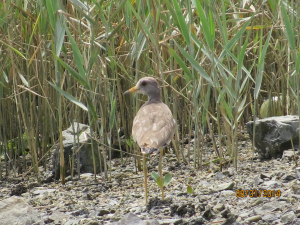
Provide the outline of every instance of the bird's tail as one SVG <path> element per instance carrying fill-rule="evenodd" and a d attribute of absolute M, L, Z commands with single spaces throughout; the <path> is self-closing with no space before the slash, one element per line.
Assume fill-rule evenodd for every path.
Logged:
<path fill-rule="evenodd" d="M 158 150 L 157 148 L 141 148 L 141 152 L 144 154 L 156 154 Z"/>

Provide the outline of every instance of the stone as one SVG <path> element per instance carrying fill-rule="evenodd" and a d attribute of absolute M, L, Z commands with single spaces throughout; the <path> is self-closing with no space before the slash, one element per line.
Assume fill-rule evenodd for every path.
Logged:
<path fill-rule="evenodd" d="M 164 225 L 177 224 L 181 224 L 183 220 L 181 218 L 179 219 L 168 219 L 160 220 L 159 223 L 160 225 Z"/>
<path fill-rule="evenodd" d="M 257 222 L 262 219 L 261 215 L 258 215 L 250 217 L 245 220 L 247 222 Z"/>
<path fill-rule="evenodd" d="M 90 127 L 87 125 L 75 122 L 70 126 L 70 127 L 62 132 L 63 137 L 64 155 L 66 176 L 71 174 L 70 162 L 70 158 L 73 157 L 73 153 L 75 153 L 74 158 L 74 172 L 78 171 L 78 166 L 81 173 L 94 173 L 94 169 L 92 156 L 91 139 L 88 135 L 90 132 Z M 54 175 L 55 179 L 59 179 L 60 173 L 59 169 L 60 167 L 60 148 L 58 144 L 52 154 L 52 158 L 50 164 L 52 167 L 52 172 Z M 103 166 L 104 164 L 101 156 L 101 163 L 99 157 L 98 148 L 95 143 L 94 150 L 94 155 L 96 167 L 96 172 L 98 173 L 105 168 Z M 102 167 L 100 169 L 100 164 Z"/>
<path fill-rule="evenodd" d="M 272 214 L 268 213 L 269 214 L 263 215 L 262 220 L 269 222 L 271 222 L 279 219 L 280 217 L 280 215 L 278 214 L 274 214 L 276 213 Z"/>
<path fill-rule="evenodd" d="M 281 178 L 284 182 L 288 182 L 292 180 L 295 180 L 296 179 L 296 175 L 294 174 L 287 174 L 285 175 Z"/>
<path fill-rule="evenodd" d="M 207 206 L 206 210 L 204 211 L 203 216 L 205 219 L 209 220 L 215 216 L 215 214 L 212 210 L 210 206 Z"/>
<path fill-rule="evenodd" d="M 299 116 L 288 115 L 288 116 L 269 117 L 264 119 L 260 119 L 255 121 L 256 128 L 255 133 L 255 145 L 259 154 L 259 158 L 264 159 L 278 158 L 282 157 L 283 151 L 292 148 L 291 144 L 291 140 L 293 140 L 294 147 L 298 149 L 299 139 Z M 251 140 L 253 139 L 253 131 L 254 121 L 251 121 L 246 124 L 247 130 L 250 136 Z"/>
<path fill-rule="evenodd" d="M 0 201 L 0 218 L 1 224 L 20 224 L 24 225 L 39 224 L 44 224 L 41 217 L 40 213 L 31 206 L 25 202 L 25 200 L 21 197 L 13 196 L 11 197 Z"/>
<path fill-rule="evenodd" d="M 217 172 L 215 175 L 215 179 L 218 180 L 222 180 L 225 176 L 222 172 Z"/>
<path fill-rule="evenodd" d="M 225 191 L 221 191 L 220 194 L 221 196 L 225 197 L 236 196 L 236 192 L 231 190 L 223 190 Z"/>
<path fill-rule="evenodd" d="M 230 183 L 225 183 L 218 185 L 217 190 L 219 191 L 228 190 L 232 190 L 234 186 L 234 182 L 228 182 Z"/>
<path fill-rule="evenodd" d="M 212 223 L 210 224 L 218 225 L 222 225 L 227 224 L 226 221 L 227 223 L 227 219 L 225 218 L 218 218 L 220 217 L 216 218 L 210 222 Z"/>
<path fill-rule="evenodd" d="M 253 212 L 258 215 L 264 215 L 266 212 L 281 211 L 282 208 L 284 208 L 285 204 L 286 203 L 280 202 L 275 201 L 277 202 L 272 202 L 266 203 L 262 206 L 257 208 L 254 208 Z"/>
<path fill-rule="evenodd" d="M 55 223 L 53 224 L 58 224 L 68 221 L 68 220 L 70 216 L 70 215 L 67 214 L 59 211 L 55 211 L 48 217 L 48 221 L 51 221 Z"/>
<path fill-rule="evenodd" d="M 272 181 L 266 181 L 262 184 L 261 189 L 267 190 L 276 189 L 282 186 L 281 182 L 270 180 Z"/>
<path fill-rule="evenodd" d="M 160 223 L 156 220 L 146 220 L 144 221 L 135 215 L 131 213 L 127 213 L 122 219 L 117 222 L 112 223 L 112 225 L 144 225 L 160 225 Z"/>
<path fill-rule="evenodd" d="M 225 208 L 224 204 L 218 203 L 220 204 L 218 204 L 213 207 L 213 211 L 216 212 L 216 213 L 221 211 L 225 209 Z"/>
<path fill-rule="evenodd" d="M 251 205 L 252 206 L 256 206 L 264 202 L 263 201 L 260 197 L 259 199 L 255 200 Z"/>
<path fill-rule="evenodd" d="M 262 179 L 266 178 L 271 179 L 272 175 L 268 173 L 261 173 L 260 178 Z"/>
<path fill-rule="evenodd" d="M 296 216 L 294 212 L 292 211 L 290 211 L 286 213 L 281 217 L 281 221 L 285 223 L 292 223 L 296 218 Z"/>
<path fill-rule="evenodd" d="M 51 193 L 56 191 L 58 189 L 48 189 L 42 188 L 38 188 L 31 193 L 36 196 L 37 195 L 46 195 L 47 193 Z"/>
<path fill-rule="evenodd" d="M 28 189 L 26 185 L 22 182 L 16 185 L 16 186 L 12 188 L 11 192 L 11 196 L 14 195 L 20 196 L 21 194 L 26 193 Z"/>
<path fill-rule="evenodd" d="M 295 155 L 294 151 L 290 150 L 285 150 L 284 152 L 283 150 L 282 160 L 286 162 L 289 162 L 294 160 Z"/>
<path fill-rule="evenodd" d="M 102 216 L 110 213 L 110 211 L 106 209 L 100 209 L 98 213 L 98 216 Z"/>

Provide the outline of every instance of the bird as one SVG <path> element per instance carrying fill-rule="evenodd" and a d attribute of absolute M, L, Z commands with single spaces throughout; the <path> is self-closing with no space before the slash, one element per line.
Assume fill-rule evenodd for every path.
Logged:
<path fill-rule="evenodd" d="M 176 126 L 176 122 L 173 116 L 171 111 L 167 105 L 162 102 L 161 97 L 161 90 L 160 86 L 158 82 L 155 78 L 151 77 L 144 77 L 139 80 L 135 86 L 124 92 L 124 94 L 135 93 L 143 94 L 148 96 L 148 100 L 141 106 L 135 117 L 133 121 L 132 130 L 132 135 L 134 140 L 141 149 L 141 153 L 143 154 L 144 163 L 144 178 L 146 205 L 147 203 L 147 178 L 146 155 L 149 154 L 156 154 L 160 150 L 159 170 L 160 174 L 161 184 L 162 198 L 164 199 L 163 189 L 162 166 L 162 153 L 161 148 L 169 144 L 172 139 L 173 138 Z"/>
<path fill-rule="evenodd" d="M 175 132 L 176 122 L 172 115 L 172 113 L 168 106 L 162 102 L 160 94 L 161 94 L 161 89 L 156 79 L 151 77 L 145 77 L 140 79 L 134 87 L 126 91 L 124 94 L 132 93 L 136 92 L 137 93 L 143 94 L 148 96 L 148 101 L 141 106 L 133 121 L 132 131 L 132 135 L 134 140 L 139 146 L 143 154 L 155 154 L 160 148 L 169 144 Z"/>

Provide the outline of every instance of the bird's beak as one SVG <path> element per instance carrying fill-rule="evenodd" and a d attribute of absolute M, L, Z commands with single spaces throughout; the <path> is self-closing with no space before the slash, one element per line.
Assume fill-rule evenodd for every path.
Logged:
<path fill-rule="evenodd" d="M 139 90 L 137 86 L 135 86 L 125 92 L 124 93 L 123 95 L 131 93 L 134 93 L 138 91 Z"/>

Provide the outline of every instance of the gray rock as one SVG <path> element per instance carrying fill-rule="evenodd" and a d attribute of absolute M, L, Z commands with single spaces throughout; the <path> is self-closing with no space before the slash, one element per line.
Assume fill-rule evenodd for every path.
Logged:
<path fill-rule="evenodd" d="M 63 142 L 64 150 L 64 158 L 65 162 L 66 176 L 71 174 L 70 162 L 70 158 L 73 157 L 73 153 L 75 153 L 74 158 L 74 169 L 76 172 L 79 166 L 80 170 L 80 173 L 94 173 L 93 161 L 92 156 L 91 140 L 88 135 L 90 132 L 90 127 L 87 125 L 74 122 L 70 127 L 62 132 L 64 140 Z M 60 173 L 59 174 L 60 151 L 59 144 L 58 144 L 52 155 L 52 161 L 49 163 L 52 164 L 52 172 L 56 178 L 54 179 L 59 179 Z M 103 172 L 103 165 L 104 165 L 103 161 L 100 163 L 97 145 L 95 143 L 94 150 L 94 155 L 96 167 L 96 172 L 98 173 L 102 170 Z M 101 164 L 102 168 L 99 168 Z"/>
<path fill-rule="evenodd" d="M 255 216 L 250 217 L 245 220 L 247 222 L 257 222 L 263 218 L 259 215 L 257 215 Z"/>
<path fill-rule="evenodd" d="M 45 194 L 54 192 L 58 189 L 51 189 L 37 188 L 37 190 L 35 190 L 31 193 L 34 195 L 45 195 Z"/>
<path fill-rule="evenodd" d="M 102 216 L 110 213 L 110 211 L 106 209 L 100 209 L 98 213 L 98 216 Z"/>
<path fill-rule="evenodd" d="M 287 151 L 283 151 L 282 160 L 285 162 L 289 162 L 293 160 L 295 155 L 294 151 L 290 150 L 285 150 Z"/>
<path fill-rule="evenodd" d="M 256 187 L 264 182 L 264 180 L 258 177 L 256 177 L 255 176 L 254 181 Z"/>
<path fill-rule="evenodd" d="M 226 176 L 221 172 L 217 172 L 215 175 L 215 179 L 218 180 L 220 180 L 224 178 Z"/>
<path fill-rule="evenodd" d="M 236 196 L 236 192 L 231 190 L 225 190 L 220 192 L 222 193 L 220 195 L 224 197 Z"/>
<path fill-rule="evenodd" d="M 181 219 L 163 219 L 165 220 L 160 220 L 159 223 L 161 225 L 167 225 L 174 224 L 178 224 L 182 223 L 183 220 Z"/>
<path fill-rule="evenodd" d="M 276 213 L 272 214 L 268 213 L 269 214 L 263 215 L 262 220 L 269 222 L 270 222 L 280 219 L 280 214 L 274 214 Z"/>
<path fill-rule="evenodd" d="M 230 183 L 225 183 L 218 185 L 217 190 L 219 191 L 228 190 L 232 190 L 234 186 L 234 182 L 228 182 Z"/>
<path fill-rule="evenodd" d="M 255 122 L 256 127 L 255 134 L 255 145 L 257 149 L 260 158 L 265 159 L 269 159 L 273 157 L 276 158 L 280 158 L 282 155 L 284 150 L 291 149 L 291 141 L 293 139 L 294 147 L 298 147 L 299 141 L 299 116 L 294 116 L 288 115 L 290 116 L 285 116 L 271 117 L 263 119 L 257 120 Z M 254 121 L 246 123 L 247 130 L 249 134 L 251 139 L 253 139 L 253 131 Z"/>
<path fill-rule="evenodd" d="M 286 213 L 281 217 L 281 221 L 285 223 L 292 223 L 296 218 L 296 216 L 294 212 L 292 211 L 290 211 Z"/>
<path fill-rule="evenodd" d="M 260 197 L 259 199 L 256 200 L 250 205 L 255 206 L 256 206 L 264 202 L 263 201 Z"/>
<path fill-rule="evenodd" d="M 131 213 L 127 213 L 122 219 L 117 222 L 112 223 L 112 225 L 144 225 L 160 225 L 160 223 L 156 220 L 146 220 L 144 221 L 135 215 Z"/>
<path fill-rule="evenodd" d="M 255 210 L 253 210 L 255 214 L 259 215 L 263 215 L 267 212 L 279 211 L 283 211 L 282 210 L 284 207 L 286 203 L 279 201 L 281 202 L 275 201 L 277 202 L 271 202 L 267 203 L 260 207 L 256 208 L 253 209 Z"/>
<path fill-rule="evenodd" d="M 31 206 L 25 202 L 23 198 L 21 197 L 13 196 L 11 197 L 0 201 L 0 218 L 1 224 L 20 224 L 24 225 L 39 224 L 43 224 L 42 219 L 40 213 Z"/>
<path fill-rule="evenodd" d="M 288 182 L 292 180 L 296 179 L 296 175 L 294 174 L 287 174 L 283 176 L 282 179 L 284 182 Z"/>
<path fill-rule="evenodd" d="M 226 224 L 227 220 L 226 218 L 222 218 L 219 217 L 215 218 L 215 219 L 211 221 L 211 224 L 217 225 L 221 225 L 228 224 L 227 222 Z"/>
<path fill-rule="evenodd" d="M 225 205 L 220 203 L 218 204 L 213 207 L 213 211 L 216 212 L 216 213 L 221 211 L 225 209 Z"/>
<path fill-rule="evenodd" d="M 48 217 L 48 221 L 51 221 L 55 223 L 53 224 L 58 224 L 68 221 L 70 217 L 71 216 L 67 214 L 59 211 L 55 211 Z"/>
<path fill-rule="evenodd" d="M 272 175 L 268 173 L 261 173 L 260 178 L 262 179 L 266 178 L 271 179 Z"/>
<path fill-rule="evenodd" d="M 274 181 L 273 180 L 269 181 L 266 181 L 263 183 L 261 188 L 265 190 L 276 189 L 282 186 L 282 183 L 278 181 Z"/>

